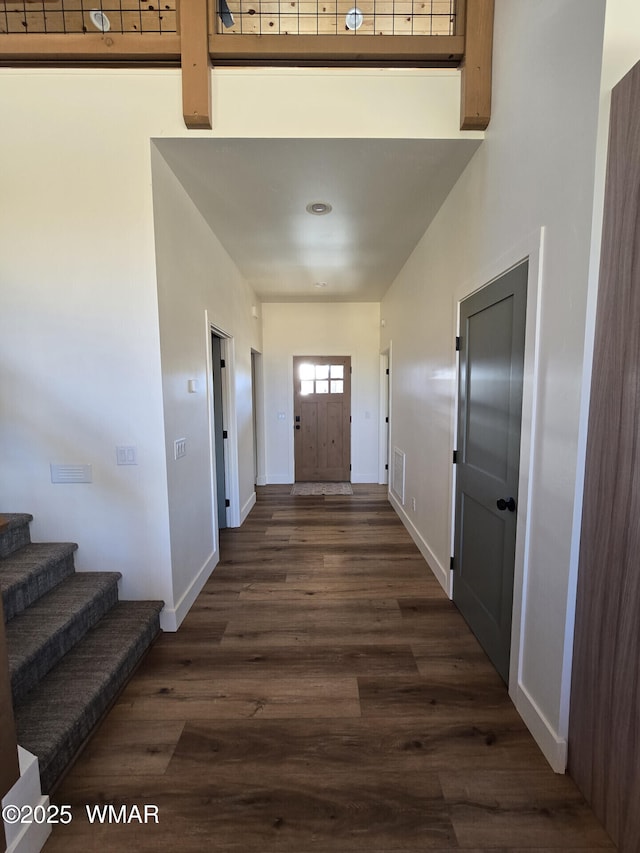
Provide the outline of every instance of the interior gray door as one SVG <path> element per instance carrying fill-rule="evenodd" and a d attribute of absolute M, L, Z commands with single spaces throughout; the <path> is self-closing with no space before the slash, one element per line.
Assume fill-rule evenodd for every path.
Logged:
<path fill-rule="evenodd" d="M 504 680 L 508 682 L 510 652 L 520 443 L 526 302 L 528 263 L 524 262 L 461 303 L 458 405 L 458 436 L 454 568 L 454 601 Z"/>
<path fill-rule="evenodd" d="M 224 444 L 226 436 L 224 428 L 223 397 L 222 383 L 223 379 L 222 373 L 224 362 L 222 355 L 222 339 L 212 332 L 212 362 L 213 386 L 214 436 L 214 444 L 216 471 L 216 485 L 218 529 L 227 528 L 226 511 L 225 453 Z"/>

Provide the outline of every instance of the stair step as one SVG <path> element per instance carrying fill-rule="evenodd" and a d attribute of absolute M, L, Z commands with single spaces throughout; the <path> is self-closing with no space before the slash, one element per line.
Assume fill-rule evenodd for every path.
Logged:
<path fill-rule="evenodd" d="M 0 584 L 2 588 L 5 622 L 9 622 L 13 617 L 27 608 L 52 589 L 66 577 L 74 573 L 74 554 L 78 546 L 73 543 L 30 543 L 0 559 Z"/>
<path fill-rule="evenodd" d="M 38 757 L 43 793 L 48 793 L 74 758 L 97 723 L 121 690 L 146 650 L 159 632 L 159 614 L 164 604 L 159 601 L 125 601 L 117 603 L 84 637 L 15 708 L 18 742 Z"/>
<path fill-rule="evenodd" d="M 33 520 L 33 516 L 29 514 L 20 513 L 0 514 L 0 558 L 6 556 L 22 547 L 30 543 L 30 536 L 29 523 Z"/>
<path fill-rule="evenodd" d="M 19 702 L 105 614 L 118 600 L 117 584 L 122 575 L 117 572 L 77 573 L 69 576 L 31 606 L 8 623 L 6 631 L 14 703 Z"/>

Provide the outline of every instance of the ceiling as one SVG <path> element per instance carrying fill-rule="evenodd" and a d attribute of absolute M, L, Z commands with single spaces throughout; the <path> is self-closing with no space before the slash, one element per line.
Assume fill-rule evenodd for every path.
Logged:
<path fill-rule="evenodd" d="M 355 139 L 156 139 L 156 146 L 243 275 L 263 301 L 378 301 L 383 297 L 481 142 L 477 139 L 435 140 Z M 333 210 L 326 216 L 309 215 L 305 206 L 314 201 L 328 202 Z"/>

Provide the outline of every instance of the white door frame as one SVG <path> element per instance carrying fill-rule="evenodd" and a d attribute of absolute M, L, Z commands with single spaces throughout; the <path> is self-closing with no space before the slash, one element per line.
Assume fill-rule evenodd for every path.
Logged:
<path fill-rule="evenodd" d="M 509 682 L 509 693 L 521 715 L 538 741 L 550 735 L 542 733 L 539 712 L 522 683 L 523 660 L 526 626 L 525 611 L 530 548 L 529 535 L 532 506 L 532 472 L 535 466 L 537 423 L 537 405 L 540 381 L 539 360 L 539 334 L 542 305 L 542 283 L 544 240 L 544 229 L 542 226 L 478 273 L 474 280 L 457 289 L 454 295 L 456 324 L 452 342 L 460 332 L 460 304 L 465 299 L 525 260 L 529 261 L 525 343 L 518 502 L 514 575 L 514 585 Z M 455 533 L 455 465 L 451 465 L 451 551 L 452 555 Z M 452 450 L 457 449 L 457 427 L 458 417 L 456 392 L 451 424 Z M 458 385 L 459 366 L 456 362 L 456 389 Z M 451 597 L 452 584 L 450 572 L 449 593 Z"/>
<path fill-rule="evenodd" d="M 214 334 L 221 338 L 221 350 L 225 363 L 222 386 L 224 430 L 228 431 L 224 455 L 226 492 L 229 505 L 226 510 L 228 527 L 240 527 L 238 446 L 235 383 L 235 343 L 233 337 L 211 321 L 208 311 L 205 311 L 206 323 L 208 419 L 209 435 L 211 450 L 211 483 L 215 528 L 218 529 L 217 516 L 216 473 L 215 464 L 214 439 L 213 376 L 211 336 Z"/>
<path fill-rule="evenodd" d="M 390 403 L 390 383 L 391 379 L 390 364 L 390 346 L 380 354 L 380 365 L 379 382 L 380 386 L 379 399 L 379 467 L 378 484 L 389 484 L 389 456 L 391 420 Z"/>
<path fill-rule="evenodd" d="M 253 419 L 254 429 L 254 444 L 256 459 L 256 470 L 255 485 L 260 486 L 266 485 L 266 464 L 265 431 L 263 355 L 260 351 L 252 349 L 251 353 L 252 363 L 253 395 L 254 415 Z"/>

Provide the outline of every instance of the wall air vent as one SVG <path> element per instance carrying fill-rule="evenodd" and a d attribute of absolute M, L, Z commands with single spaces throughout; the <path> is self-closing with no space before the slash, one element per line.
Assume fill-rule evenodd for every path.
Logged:
<path fill-rule="evenodd" d="M 405 453 L 398 448 L 394 448 L 393 459 L 392 490 L 403 506 L 405 501 Z"/>
<path fill-rule="evenodd" d="M 92 483 L 92 466 L 88 464 L 54 464 L 50 464 L 51 478 L 51 483 L 58 484 Z"/>

